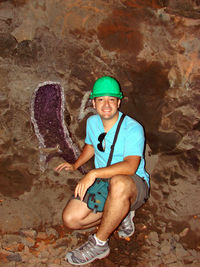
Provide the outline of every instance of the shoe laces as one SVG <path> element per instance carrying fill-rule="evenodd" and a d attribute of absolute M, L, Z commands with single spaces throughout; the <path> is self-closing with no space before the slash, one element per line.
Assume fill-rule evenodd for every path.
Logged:
<path fill-rule="evenodd" d="M 130 220 L 131 218 L 130 217 L 130 213 L 129 213 L 122 222 L 120 226 L 120 229 L 124 229 L 131 228 L 132 224 L 131 226 Z"/>
<path fill-rule="evenodd" d="M 93 255 L 94 254 L 95 244 L 92 238 L 92 237 L 89 236 L 88 241 L 84 243 L 81 247 L 78 248 L 73 251 L 76 257 L 79 255 L 85 258 L 87 258 Z"/>
<path fill-rule="evenodd" d="M 119 229 L 122 230 L 132 230 L 133 226 L 132 220 L 135 215 L 135 211 L 130 211 L 128 214 L 121 223 Z"/>

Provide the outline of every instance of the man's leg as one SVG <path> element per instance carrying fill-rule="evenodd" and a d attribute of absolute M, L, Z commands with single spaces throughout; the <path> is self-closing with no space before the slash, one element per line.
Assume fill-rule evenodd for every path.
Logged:
<path fill-rule="evenodd" d="M 101 221 L 102 216 L 102 212 L 94 213 L 93 213 L 91 209 L 88 208 L 86 203 L 82 201 L 75 199 L 73 199 L 69 201 L 69 202 L 66 206 L 63 212 L 63 219 L 65 226 L 71 229 L 87 229 L 94 226 L 98 225 Z"/>
<path fill-rule="evenodd" d="M 127 238 L 133 235 L 135 230 L 135 226 L 133 220 L 134 215 L 135 217 L 135 211 L 139 208 L 146 202 L 149 197 L 149 189 L 148 185 L 144 179 L 145 178 L 139 177 L 139 176 L 135 174 L 135 175 L 131 177 L 133 179 L 137 189 L 137 197 L 135 202 L 133 203 L 132 204 L 130 210 L 128 214 L 123 220 L 118 228 L 118 236 L 121 238 Z"/>
<path fill-rule="evenodd" d="M 92 262 L 96 259 L 101 259 L 105 257 L 109 254 L 110 250 L 107 240 L 112 232 L 117 228 L 129 211 L 131 204 L 135 201 L 136 197 L 136 186 L 134 182 L 130 177 L 126 176 L 116 176 L 111 179 L 110 183 L 109 192 L 104 209 L 102 220 L 99 228 L 95 236 L 90 235 L 87 242 L 80 247 L 72 251 L 67 253 L 66 258 L 71 264 L 76 265 L 83 265 Z M 86 215 L 86 219 L 88 223 L 89 215 Z M 84 218 L 81 219 L 84 221 Z"/>
<path fill-rule="evenodd" d="M 123 176 L 119 175 L 112 178 L 110 184 L 109 192 L 107 200 L 104 209 L 102 220 L 98 230 L 96 234 L 97 238 L 98 238 L 103 241 L 107 240 L 113 231 L 118 227 L 121 222 L 125 217 L 129 211 L 130 209 L 131 204 L 135 202 L 137 194 L 137 191 L 136 186 L 134 182 L 131 177 L 127 176 Z"/>

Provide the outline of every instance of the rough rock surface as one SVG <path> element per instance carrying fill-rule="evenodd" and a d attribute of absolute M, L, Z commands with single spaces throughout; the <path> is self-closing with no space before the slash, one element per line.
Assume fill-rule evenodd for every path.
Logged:
<path fill-rule="evenodd" d="M 32 237 L 31 246 L 20 240 L 20 229 L 36 229 L 36 235 L 40 226 L 43 232 L 53 226 L 62 225 L 61 212 L 71 194 L 77 179 L 83 175 L 78 172 L 58 175 L 52 169 L 62 160 L 57 157 L 52 157 L 44 173 L 40 169 L 40 149 L 31 120 L 31 101 L 33 93 L 40 83 L 51 81 L 60 83 L 64 90 L 65 100 L 64 121 L 74 144 L 81 149 L 84 143 L 85 123 L 88 116 L 94 112 L 88 100 L 88 94 L 95 79 L 103 75 L 111 75 L 118 79 L 126 96 L 120 109 L 141 122 L 145 128 L 147 140 L 146 156 L 147 162 L 147 169 L 151 175 L 151 196 L 148 202 L 138 214 L 138 224 L 145 224 L 148 230 L 143 231 L 139 226 L 135 237 L 128 243 L 115 242 L 115 234 L 111 240 L 114 253 L 102 262 L 102 266 L 161 266 L 199 266 L 200 215 L 199 198 L 200 162 L 199 145 L 200 129 L 200 97 L 199 93 L 200 81 L 200 41 L 200 2 L 196 0 L 171 0 L 165 1 L 151 0 L 119 0 L 115 1 L 91 0 L 41 0 L 0 0 L 0 182 L 0 230 L 3 235 L 17 233 L 17 237 L 11 241 L 19 243 L 10 249 L 2 240 L 0 258 L 4 266 L 40 266 L 55 266 L 63 262 L 54 262 L 55 258 L 61 259 L 64 254 L 64 249 L 54 251 L 54 242 L 50 246 L 51 252 L 45 256 L 33 257 L 35 246 L 38 241 L 36 237 Z M 76 241 L 67 243 L 69 247 L 77 244 L 76 233 L 66 233 L 62 237 L 58 230 L 58 236 L 52 240 L 59 243 L 63 241 L 66 246 L 66 239 L 71 238 Z M 114 260 L 122 246 L 124 249 L 119 260 Z M 50 146 L 46 148 L 50 154 L 54 148 Z M 93 166 L 91 161 L 86 168 Z M 43 242 L 46 251 L 47 242 Z M 48 257 L 46 261 L 38 260 Z M 82 234 L 85 239 L 88 234 Z M 4 257 L 7 252 L 9 257 Z"/>

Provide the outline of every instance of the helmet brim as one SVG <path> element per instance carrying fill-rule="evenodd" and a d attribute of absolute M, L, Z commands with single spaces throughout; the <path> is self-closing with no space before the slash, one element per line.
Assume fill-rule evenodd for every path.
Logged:
<path fill-rule="evenodd" d="M 123 98 L 122 92 L 121 92 L 118 94 L 111 93 L 105 92 L 107 93 L 93 94 L 92 91 L 89 97 L 91 99 L 93 99 L 97 97 L 108 96 L 115 97 L 121 99 Z"/>

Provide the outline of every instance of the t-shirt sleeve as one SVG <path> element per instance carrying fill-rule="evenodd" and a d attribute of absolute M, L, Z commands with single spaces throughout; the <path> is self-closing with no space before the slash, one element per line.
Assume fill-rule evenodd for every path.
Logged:
<path fill-rule="evenodd" d="M 128 126 L 125 139 L 124 156 L 125 157 L 133 155 L 141 156 L 143 156 L 145 139 L 144 135 L 144 131 L 142 126 L 138 123 L 134 124 L 129 127 Z"/>
<path fill-rule="evenodd" d="M 92 144 L 91 135 L 91 124 L 90 120 L 91 122 L 90 117 L 87 121 L 86 126 L 86 132 L 85 143 L 91 145 Z"/>

